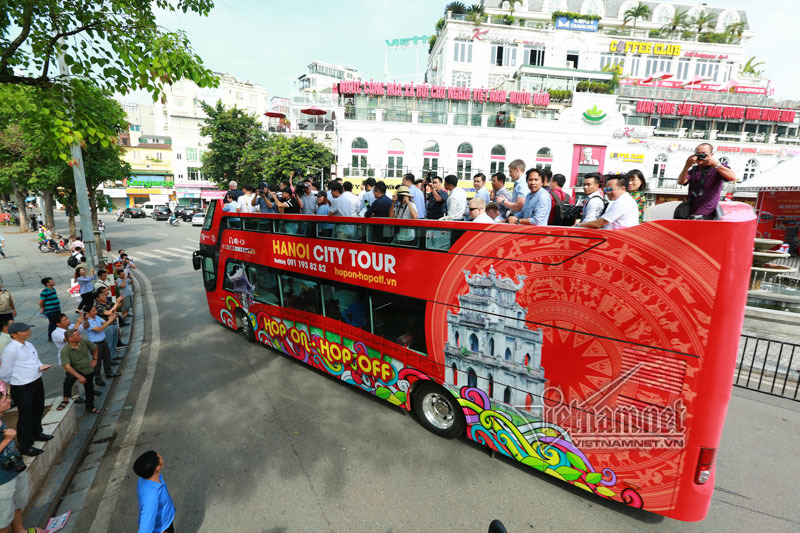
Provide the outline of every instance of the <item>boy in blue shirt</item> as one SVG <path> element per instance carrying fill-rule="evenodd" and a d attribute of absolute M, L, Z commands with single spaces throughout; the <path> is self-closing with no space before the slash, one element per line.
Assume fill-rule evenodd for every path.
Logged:
<path fill-rule="evenodd" d="M 150 450 L 138 457 L 133 466 L 133 470 L 139 477 L 137 488 L 137 493 L 139 505 L 139 533 L 174 533 L 173 523 L 175 515 L 175 508 L 161 473 L 164 465 L 163 459 L 157 452 Z"/>

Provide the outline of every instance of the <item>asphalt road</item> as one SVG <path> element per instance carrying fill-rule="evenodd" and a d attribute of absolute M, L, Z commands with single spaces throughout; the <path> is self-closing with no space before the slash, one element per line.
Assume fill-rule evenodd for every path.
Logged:
<path fill-rule="evenodd" d="M 696 524 L 683 523 L 605 501 L 508 460 L 490 457 L 487 450 L 464 439 L 443 440 L 426 431 L 403 411 L 257 344 L 253 344 L 216 322 L 209 314 L 199 272 L 192 271 L 190 253 L 201 231 L 186 224 L 174 229 L 148 219 L 106 224 L 106 233 L 114 249 L 125 248 L 151 282 L 158 311 L 160 344 L 155 377 L 133 457 L 148 449 L 156 449 L 165 459 L 164 475 L 177 508 L 176 530 L 183 531 L 485 531 L 491 519 L 500 518 L 511 531 L 742 531 L 798 531 L 800 524 L 795 495 L 800 466 L 794 453 L 800 431 L 800 404 L 746 391 L 735 390 L 719 455 L 715 495 L 707 520 Z M 124 414 L 75 530 L 93 532 L 94 512 L 104 494 L 133 413 Z M 135 531 L 137 522 L 136 479 L 129 466 L 111 522 L 115 531 Z M 140 360 L 132 390 L 137 391 L 146 378 L 144 368 L 151 353 Z"/>

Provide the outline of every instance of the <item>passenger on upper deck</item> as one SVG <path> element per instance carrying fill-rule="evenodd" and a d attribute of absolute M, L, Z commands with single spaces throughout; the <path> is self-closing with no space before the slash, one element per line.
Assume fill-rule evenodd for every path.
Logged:
<path fill-rule="evenodd" d="M 598 218 L 590 222 L 583 222 L 578 224 L 579 227 L 611 229 L 621 229 L 634 226 L 639 224 L 639 214 L 636 202 L 627 191 L 628 178 L 624 175 L 610 175 L 606 177 L 606 187 L 603 189 L 610 201 L 604 213 Z"/>
<path fill-rule="evenodd" d="M 539 168 L 531 168 L 526 173 L 527 184 L 530 192 L 526 197 L 523 208 L 518 215 L 511 215 L 507 218 L 509 223 L 536 225 L 547 225 L 548 220 L 550 213 L 552 200 L 549 192 L 543 188 L 543 179 Z"/>
<path fill-rule="evenodd" d="M 238 199 L 243 193 L 239 188 L 238 190 L 238 185 L 236 181 L 232 180 L 229 183 L 229 188 L 228 192 L 232 194 L 234 200 L 238 200 Z"/>
<path fill-rule="evenodd" d="M 490 218 L 492 218 L 495 223 L 505 222 L 505 220 L 500 214 L 500 206 L 494 202 L 490 202 L 490 203 L 486 205 L 485 212 Z"/>
<path fill-rule="evenodd" d="M 291 189 L 285 187 L 281 189 L 281 198 L 279 199 L 276 193 L 272 191 L 269 192 L 270 197 L 280 213 L 287 214 L 295 214 L 299 213 L 300 209 L 297 199 L 293 197 Z"/>
<path fill-rule="evenodd" d="M 467 205 L 466 192 L 462 189 L 458 188 L 458 178 L 452 174 L 445 177 L 445 183 L 444 187 L 448 193 L 446 214 L 444 218 L 451 220 L 463 220 L 465 210 Z"/>
<path fill-rule="evenodd" d="M 252 207 L 254 207 L 256 212 L 267 214 L 272 214 L 276 213 L 275 206 L 271 201 L 268 195 L 269 186 L 265 183 L 260 183 L 256 189 L 256 193 L 251 203 Z"/>
<path fill-rule="evenodd" d="M 469 203 L 469 210 L 470 216 L 473 222 L 484 223 L 494 223 L 494 219 L 485 212 L 485 208 L 486 204 L 482 198 L 473 198 Z"/>
<path fill-rule="evenodd" d="M 419 216 L 415 205 L 411 198 L 410 188 L 406 186 L 402 185 L 397 188 L 397 191 L 390 208 L 390 218 L 411 219 L 417 219 Z M 412 184 L 411 188 L 415 188 Z"/>
<path fill-rule="evenodd" d="M 303 182 L 302 186 L 301 207 L 301 214 L 312 215 L 316 213 L 317 205 L 317 198 L 310 186 L 310 182 Z M 297 188 L 298 194 L 301 189 L 301 185 L 298 184 Z"/>
<path fill-rule="evenodd" d="M 237 210 L 238 213 L 243 214 L 254 212 L 256 212 L 252 205 L 253 201 L 255 198 L 255 189 L 249 185 L 245 185 L 241 188 L 244 190 L 244 194 L 240 196 L 237 200 L 238 205 Z"/>
<path fill-rule="evenodd" d="M 434 175 L 431 179 L 431 184 L 427 186 L 427 192 L 426 217 L 429 219 L 437 220 L 445 215 L 445 210 L 448 193 L 443 187 L 443 182 L 441 177 Z"/>
<path fill-rule="evenodd" d="M 516 159 L 509 164 L 509 176 L 514 181 L 514 185 L 510 201 L 503 198 L 499 205 L 506 208 L 512 212 L 516 213 L 522 210 L 527 195 L 529 191 L 527 184 L 527 178 L 525 174 L 525 165 L 524 161 L 520 159 Z"/>
<path fill-rule="evenodd" d="M 372 204 L 367 209 L 364 216 L 367 218 L 374 217 L 380 217 L 387 218 L 390 216 L 390 212 L 392 201 L 386 194 L 386 184 L 382 181 L 378 181 L 372 190 L 374 197 Z"/>
<path fill-rule="evenodd" d="M 499 216 L 505 219 L 509 210 L 503 204 L 510 204 L 511 197 L 509 191 L 505 188 L 506 178 L 505 173 L 499 172 L 492 175 L 491 184 L 490 201 L 495 203 L 498 207 L 499 215 L 496 215 L 492 218 L 496 218 Z M 488 205 L 487 207 L 487 214 L 488 212 Z"/>
<path fill-rule="evenodd" d="M 736 174 L 724 164 L 713 158 L 713 146 L 708 143 L 703 143 L 697 146 L 695 153 L 688 158 L 685 165 L 678 178 L 678 185 L 688 184 L 689 216 L 707 219 L 713 219 L 716 214 L 716 209 L 719 202 L 723 181 L 736 181 Z"/>
<path fill-rule="evenodd" d="M 602 183 L 602 176 L 597 172 L 587 173 L 584 177 L 583 186 L 584 192 L 587 196 L 583 202 L 583 217 L 581 222 L 591 222 L 599 218 L 605 209 L 606 205 L 601 189 Z"/>
<path fill-rule="evenodd" d="M 364 216 L 366 209 L 370 207 L 374 201 L 375 197 L 373 192 L 376 182 L 374 178 L 370 177 L 362 182 L 362 191 L 359 195 L 359 205 L 360 207 L 358 212 L 360 216 Z"/>
<path fill-rule="evenodd" d="M 344 192 L 343 195 L 351 204 L 351 210 L 352 216 L 357 216 L 360 210 L 360 206 L 358 198 L 352 191 L 354 185 L 350 182 L 344 182 L 343 185 Z"/>
<path fill-rule="evenodd" d="M 235 199 L 231 193 L 226 193 L 224 199 L 223 212 L 236 212 L 238 205 Z"/>
<path fill-rule="evenodd" d="M 408 187 L 410 196 L 415 205 L 419 218 L 425 218 L 426 214 L 425 201 L 424 195 L 420 189 L 415 186 L 415 176 L 411 173 L 406 173 L 402 179 L 402 185 Z"/>
<path fill-rule="evenodd" d="M 352 203 L 344 194 L 344 189 L 342 184 L 337 181 L 335 181 L 330 184 L 330 195 L 333 199 L 329 198 L 331 205 L 329 216 L 343 216 L 347 217 L 352 216 Z"/>

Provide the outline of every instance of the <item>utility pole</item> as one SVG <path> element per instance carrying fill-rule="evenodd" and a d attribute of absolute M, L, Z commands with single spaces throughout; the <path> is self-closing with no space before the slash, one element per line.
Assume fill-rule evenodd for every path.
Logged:
<path fill-rule="evenodd" d="M 85 251 L 88 267 L 96 272 L 98 259 L 94 232 L 91 219 L 91 211 L 85 177 L 82 151 L 79 143 L 74 142 L 71 147 L 71 154 L 74 162 L 72 166 L 76 193 L 78 203 L 81 231 L 83 235 L 83 242 L 86 247 Z M 68 82 L 70 78 L 70 71 L 64 60 L 64 54 L 59 40 L 58 47 L 58 57 L 59 69 L 62 75 Z"/>

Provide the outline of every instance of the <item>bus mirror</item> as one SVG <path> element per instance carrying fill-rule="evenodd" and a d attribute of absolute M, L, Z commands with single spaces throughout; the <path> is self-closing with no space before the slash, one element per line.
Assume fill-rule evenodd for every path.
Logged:
<path fill-rule="evenodd" d="M 192 258 L 192 262 L 194 270 L 200 270 L 202 266 L 202 257 L 199 251 L 194 251 L 193 254 Z"/>

